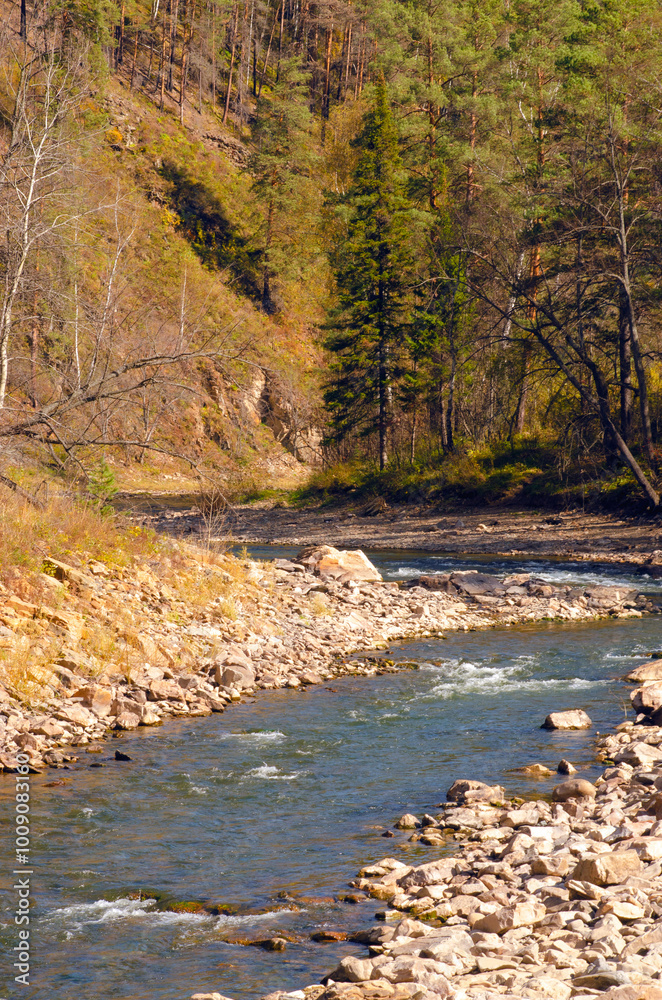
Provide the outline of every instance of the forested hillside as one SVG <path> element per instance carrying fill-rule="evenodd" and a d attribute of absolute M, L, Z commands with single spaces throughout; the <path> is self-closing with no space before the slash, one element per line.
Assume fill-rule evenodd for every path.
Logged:
<path fill-rule="evenodd" d="M 653 0 L 504 2 L 233 0 L 28 4 L 8 9 L 2 44 L 4 294 L 0 324 L 0 435 L 45 450 L 63 475 L 90 468 L 102 451 L 138 465 L 149 450 L 184 455 L 194 467 L 225 475 L 234 461 L 249 463 L 277 437 L 298 457 L 346 464 L 317 478 L 328 489 L 364 484 L 428 496 L 455 490 L 461 495 L 575 497 L 592 481 L 621 499 L 631 496 L 657 507 L 662 407 L 660 349 L 662 14 Z"/>

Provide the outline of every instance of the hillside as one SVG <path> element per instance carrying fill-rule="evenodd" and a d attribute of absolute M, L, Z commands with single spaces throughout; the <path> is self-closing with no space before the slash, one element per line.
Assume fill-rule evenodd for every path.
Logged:
<path fill-rule="evenodd" d="M 203 477 L 239 497 L 305 479 L 303 464 L 341 464 L 335 480 L 401 499 L 412 493 L 435 499 L 506 499 L 563 506 L 583 500 L 586 486 L 607 503 L 658 507 L 659 428 L 662 424 L 658 167 L 662 130 L 655 94 L 660 76 L 659 9 L 643 0 L 582 7 L 569 0 L 532 11 L 527 4 L 348 3 L 343 0 L 182 3 L 85 6 L 73 0 L 65 7 L 5 7 L 1 86 L 5 286 L 0 324 L 0 428 L 8 477 L 55 475 L 67 483 L 97 484 L 107 467 L 120 486 L 151 488 L 165 475 L 183 476 L 181 489 Z"/>

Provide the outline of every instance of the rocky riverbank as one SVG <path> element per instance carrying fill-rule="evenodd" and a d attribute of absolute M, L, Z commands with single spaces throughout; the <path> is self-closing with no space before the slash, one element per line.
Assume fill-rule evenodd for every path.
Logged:
<path fill-rule="evenodd" d="M 595 515 L 578 510 L 555 514 L 518 510 L 507 507 L 463 506 L 454 513 L 443 513 L 428 506 L 412 504 L 389 505 L 380 498 L 353 504 L 350 500 L 334 508 L 323 506 L 300 510 L 267 502 L 238 506 L 227 512 L 220 527 L 236 541 L 249 544 L 274 544 L 292 546 L 324 544 L 332 531 L 334 544 L 340 547 L 385 550 L 389 549 L 456 554 L 480 554 L 532 559 L 560 559 L 604 566 L 617 565 L 656 576 L 662 574 L 662 524 L 659 515 L 634 518 L 605 514 Z M 196 507 L 186 504 L 174 507 L 175 499 L 165 496 L 152 499 L 151 506 L 140 514 L 161 530 L 178 533 L 204 533 L 208 528 Z"/>
<path fill-rule="evenodd" d="M 626 721 L 612 734 L 596 739 L 597 755 L 608 766 L 595 783 L 572 777 L 557 785 L 550 800 L 504 802 L 503 789 L 467 779 L 454 782 L 438 815 L 403 816 L 394 826 L 427 844 L 448 847 L 450 837 L 464 841 L 454 853 L 414 867 L 389 856 L 362 870 L 352 887 L 386 903 L 379 923 L 352 938 L 368 949 L 362 957 L 347 956 L 322 982 L 296 991 L 271 993 L 263 1000 L 435 1000 L 441 996 L 461 1000 L 532 1000 L 601 997 L 605 1000 L 662 1000 L 662 728 L 652 724 L 655 706 L 634 722 Z M 642 690 L 653 689 L 662 678 L 662 661 L 656 660 L 634 671 L 630 679 L 644 682 L 630 697 L 641 706 Z M 227 1000 L 218 994 L 195 994 L 193 1000 Z M 546 725 L 574 720 L 546 719 Z M 565 761 L 558 770 L 573 771 Z"/>
<path fill-rule="evenodd" d="M 543 620 L 575 621 L 608 616 L 631 617 L 657 611 L 648 599 L 627 587 L 559 587 L 525 573 L 499 578 L 477 573 L 455 573 L 409 581 L 406 587 L 384 581 L 362 553 L 344 553 L 328 546 L 308 548 L 294 561 L 261 562 L 208 553 L 180 543 L 179 591 L 164 581 L 157 562 L 134 570 L 78 558 L 75 565 L 47 557 L 41 575 L 53 606 L 28 602 L 4 586 L 0 592 L 0 766 L 7 772 L 15 771 L 18 750 L 29 756 L 32 769 L 69 767 L 110 733 L 160 723 L 173 716 L 202 716 L 223 709 L 258 689 L 304 688 L 345 673 L 368 674 L 398 668 L 373 656 L 361 660 L 360 651 L 383 649 L 395 640 Z"/>

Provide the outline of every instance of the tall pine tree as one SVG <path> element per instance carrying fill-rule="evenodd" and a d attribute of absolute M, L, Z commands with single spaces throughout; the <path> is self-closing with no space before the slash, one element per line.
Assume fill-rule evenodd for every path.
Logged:
<path fill-rule="evenodd" d="M 365 435 L 378 430 L 380 470 L 387 464 L 389 455 L 389 430 L 392 418 L 393 389 L 399 375 L 399 354 L 407 323 L 408 278 L 411 266 L 409 250 L 408 213 L 402 182 L 397 131 L 384 84 L 383 80 L 377 84 L 372 105 L 363 117 L 361 131 L 353 142 L 360 154 L 348 193 L 338 201 L 337 212 L 342 221 L 340 234 L 330 254 L 338 293 L 338 304 L 327 322 L 326 348 L 335 355 L 325 394 L 337 440 L 355 430 Z"/>

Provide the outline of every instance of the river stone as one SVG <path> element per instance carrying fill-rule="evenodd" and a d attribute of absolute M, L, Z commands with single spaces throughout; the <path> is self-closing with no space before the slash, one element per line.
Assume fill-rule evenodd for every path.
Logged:
<path fill-rule="evenodd" d="M 551 776 L 554 772 L 549 768 L 538 763 L 533 763 L 518 769 L 521 773 L 527 774 L 536 777 L 546 777 Z"/>
<path fill-rule="evenodd" d="M 150 708 L 144 708 L 140 720 L 140 726 L 152 726 L 161 724 L 163 720 L 159 714 Z"/>
<path fill-rule="evenodd" d="M 577 709 L 550 713 L 540 728 L 556 730 L 578 730 L 591 728 L 592 722 L 587 713 L 582 710 Z"/>
<path fill-rule="evenodd" d="M 394 825 L 396 829 L 414 829 L 419 827 L 422 825 L 418 818 L 412 814 L 404 814 Z"/>
<path fill-rule="evenodd" d="M 557 766 L 557 772 L 561 774 L 571 775 L 577 773 L 577 769 L 571 762 L 566 759 L 561 759 Z"/>
<path fill-rule="evenodd" d="M 131 730 L 137 728 L 141 722 L 141 716 L 135 714 L 124 710 L 115 720 L 115 728 L 123 730 Z"/>
<path fill-rule="evenodd" d="M 535 901 L 530 901 L 502 907 L 495 912 L 485 916 L 475 923 L 473 929 L 489 933 L 495 933 L 500 935 L 515 928 L 534 925 L 545 919 L 546 911 L 544 905 Z"/>
<path fill-rule="evenodd" d="M 458 862 L 457 858 L 441 858 L 441 859 L 421 865 L 398 879 L 398 885 L 403 889 L 407 890 L 415 886 L 422 887 L 448 882 L 455 872 Z"/>
<path fill-rule="evenodd" d="M 452 573 L 450 578 L 452 583 L 460 592 L 472 596 L 499 596 L 505 594 L 505 588 L 502 581 L 496 577 L 486 574 L 482 574 L 477 572 L 470 571 L 462 573 Z"/>
<path fill-rule="evenodd" d="M 588 797 L 595 798 L 596 794 L 596 789 L 594 785 L 587 780 L 579 778 L 580 779 L 570 779 L 558 785 L 553 789 L 552 796 L 553 800 L 557 802 L 565 802 L 570 799 Z"/>
<path fill-rule="evenodd" d="M 614 986 L 629 985 L 631 981 L 629 976 L 624 972 L 610 967 L 605 963 L 596 962 L 594 965 L 588 967 L 585 973 L 573 979 L 573 985 L 577 988 L 593 989 L 602 991 Z"/>
<path fill-rule="evenodd" d="M 371 979 L 374 968 L 372 961 L 368 959 L 360 959 L 354 956 L 345 956 L 341 961 L 334 971 L 330 973 L 330 978 L 338 982 L 365 982 Z"/>
<path fill-rule="evenodd" d="M 653 765 L 662 760 L 662 751 L 658 748 L 642 742 L 635 742 L 626 747 L 614 757 L 615 764 L 626 763 L 635 766 Z"/>
<path fill-rule="evenodd" d="M 57 738 L 63 735 L 64 731 L 63 727 L 58 724 L 54 719 L 50 718 L 43 722 L 33 730 L 35 735 L 40 735 L 52 738 Z"/>
<path fill-rule="evenodd" d="M 79 704 L 69 705 L 63 705 L 55 714 L 56 719 L 66 721 L 85 727 L 91 725 L 96 722 L 95 716 L 86 708 Z"/>
<path fill-rule="evenodd" d="M 504 797 L 504 789 L 499 785 L 491 786 L 482 782 L 470 779 L 457 779 L 448 790 L 446 796 L 448 801 L 453 801 L 462 804 L 469 802 L 490 801 L 502 801 Z"/>
<path fill-rule="evenodd" d="M 639 874 L 643 867 L 642 862 L 635 850 L 625 850 L 584 858 L 578 862 L 571 875 L 572 880 L 588 882 L 598 886 L 604 886 L 622 884 L 628 877 Z"/>
<path fill-rule="evenodd" d="M 662 707 L 662 681 L 650 681 L 633 690 L 630 694 L 630 698 L 634 709 L 647 715 L 651 715 Z"/>
<path fill-rule="evenodd" d="M 217 684 L 221 687 L 235 687 L 240 689 L 248 687 L 252 687 L 255 683 L 255 672 L 252 666 L 224 665 L 216 665 L 215 675 Z"/>
<path fill-rule="evenodd" d="M 191 996 L 191 1000 L 231 1000 L 229 998 L 216 992 L 211 993 L 197 993 Z"/>

